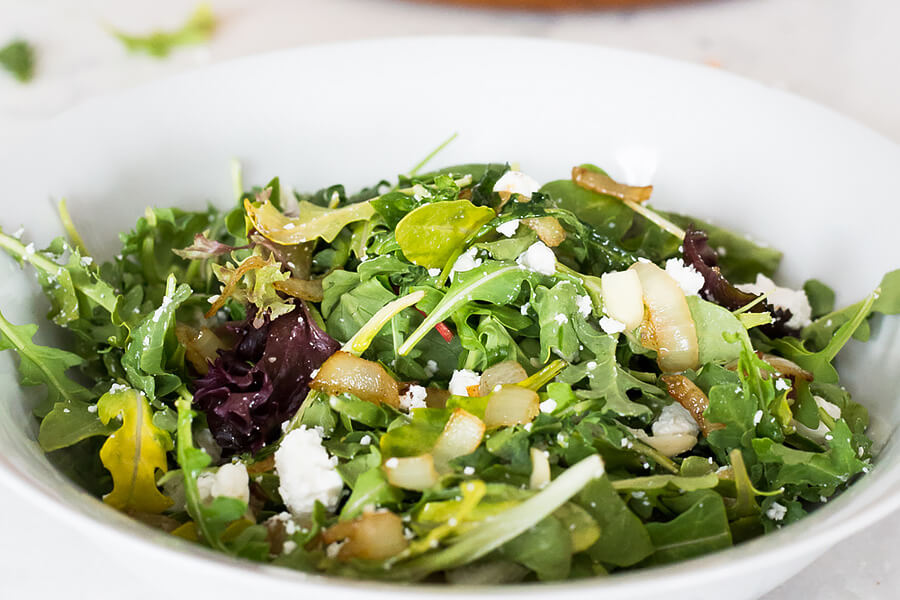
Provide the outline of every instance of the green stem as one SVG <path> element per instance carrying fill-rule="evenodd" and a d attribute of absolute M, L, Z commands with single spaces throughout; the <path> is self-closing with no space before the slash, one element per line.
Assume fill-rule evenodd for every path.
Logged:
<path fill-rule="evenodd" d="M 407 177 L 412 178 L 439 153 L 453 141 L 455 140 L 459 133 L 453 133 L 448 139 L 443 142 L 408 172 Z"/>

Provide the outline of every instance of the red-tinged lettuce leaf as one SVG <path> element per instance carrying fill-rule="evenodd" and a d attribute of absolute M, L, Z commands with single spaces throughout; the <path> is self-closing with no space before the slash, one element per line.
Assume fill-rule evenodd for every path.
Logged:
<path fill-rule="evenodd" d="M 223 449 L 233 452 L 256 451 L 279 436 L 281 424 L 295 413 L 306 396 L 312 371 L 319 368 L 324 360 L 340 348 L 340 344 L 320 330 L 304 305 L 258 328 L 253 327 L 254 316 L 250 315 L 247 321 L 231 327 L 238 340 L 233 349 L 222 353 L 205 376 L 195 381 L 195 404 L 206 413 L 208 423 L 215 440 Z"/>
<path fill-rule="evenodd" d="M 685 233 L 683 248 L 685 263 L 695 268 L 704 277 L 704 284 L 700 294 L 707 300 L 720 305 L 732 311 L 737 310 L 758 299 L 758 295 L 742 291 L 737 288 L 725 278 L 718 265 L 718 253 L 708 244 L 708 234 L 689 225 Z M 771 312 L 774 323 L 760 327 L 762 331 L 772 337 L 797 336 L 800 331 L 786 325 L 793 316 L 789 310 L 775 307 L 767 302 L 758 302 L 749 309 L 750 312 Z"/>
<path fill-rule="evenodd" d="M 230 253 L 235 250 L 248 248 L 248 246 L 233 246 L 222 243 L 218 241 L 209 239 L 206 232 L 195 234 L 192 244 L 182 249 L 173 249 L 173 252 L 179 257 L 190 260 L 201 260 L 215 257 Z"/>

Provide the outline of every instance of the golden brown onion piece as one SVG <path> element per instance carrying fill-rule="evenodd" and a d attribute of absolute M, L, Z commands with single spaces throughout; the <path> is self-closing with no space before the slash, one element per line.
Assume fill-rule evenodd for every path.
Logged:
<path fill-rule="evenodd" d="M 355 519 L 338 522 L 321 533 L 322 541 L 326 544 L 344 542 L 337 555 L 338 560 L 345 561 L 352 559 L 383 560 L 396 555 L 405 550 L 409 543 L 403 533 L 403 523 L 400 517 L 389 511 L 381 511 L 365 512 Z"/>
<path fill-rule="evenodd" d="M 715 430 L 725 428 L 721 423 L 711 423 L 705 418 L 704 413 L 709 405 L 709 400 L 702 390 L 686 377 L 682 375 L 662 375 L 661 380 L 666 384 L 669 395 L 690 412 L 700 428 L 704 436 Z"/>
<path fill-rule="evenodd" d="M 329 357 L 322 365 L 311 383 L 310 388 L 332 395 L 343 393 L 349 393 L 363 400 L 377 404 L 384 403 L 399 409 L 399 391 L 397 381 L 378 363 L 357 357 L 346 352 L 338 351 Z"/>
<path fill-rule="evenodd" d="M 540 411 L 539 404 L 539 396 L 535 391 L 515 385 L 502 385 L 501 390 L 491 393 L 486 406 L 484 422 L 488 429 L 529 423 L 536 418 Z"/>

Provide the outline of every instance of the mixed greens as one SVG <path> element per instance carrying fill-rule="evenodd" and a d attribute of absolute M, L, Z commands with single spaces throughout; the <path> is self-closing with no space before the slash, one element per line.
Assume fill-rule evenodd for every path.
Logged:
<path fill-rule="evenodd" d="M 36 325 L 14 325 L 0 315 L 0 348 L 17 351 L 22 384 L 46 389 L 33 411 L 40 422 L 38 442 L 56 464 L 103 501 L 156 528 L 231 555 L 307 571 L 383 580 L 490 583 L 577 578 L 678 561 L 719 550 L 798 520 L 872 467 L 867 411 L 841 386 L 832 360 L 851 337 L 868 339 L 871 315 L 900 313 L 900 270 L 889 273 L 875 292 L 855 305 L 835 311 L 832 290 L 812 279 L 798 292 L 771 283 L 782 254 L 692 217 L 655 211 L 646 205 L 653 188 L 619 184 L 592 164 L 574 168 L 571 177 L 542 185 L 504 164 L 468 164 L 381 182 L 350 196 L 341 185 L 300 195 L 277 180 L 245 193 L 236 169 L 237 204 L 229 210 L 150 208 L 122 238 L 122 253 L 102 264 L 94 260 L 62 203 L 59 209 L 68 234 L 40 250 L 17 235 L 0 234 L 0 248 L 34 269 L 51 308 L 47 318 L 67 331 L 65 349 L 35 344 Z"/>

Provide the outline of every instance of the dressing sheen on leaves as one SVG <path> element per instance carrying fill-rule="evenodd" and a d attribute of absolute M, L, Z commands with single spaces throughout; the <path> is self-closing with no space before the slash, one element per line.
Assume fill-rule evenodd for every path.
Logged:
<path fill-rule="evenodd" d="M 482 225 L 493 219 L 495 215 L 494 211 L 487 207 L 477 207 L 467 200 L 452 201 L 431 203 L 423 205 L 409 213 L 396 225 L 395 236 L 405 257 L 412 263 L 428 268 L 442 268 L 463 243 Z"/>

